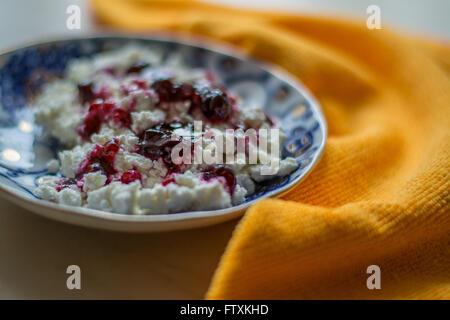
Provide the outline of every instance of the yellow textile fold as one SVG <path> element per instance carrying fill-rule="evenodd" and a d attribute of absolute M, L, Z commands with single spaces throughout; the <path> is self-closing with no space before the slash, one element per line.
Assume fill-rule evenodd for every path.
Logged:
<path fill-rule="evenodd" d="M 263 200 L 250 208 L 238 225 L 216 271 L 206 297 L 210 299 L 275 299 L 352 298 L 367 299 L 450 299 L 450 50 L 437 44 L 421 42 L 386 30 L 368 30 L 364 21 L 349 21 L 227 8 L 194 1 L 108 0 L 93 0 L 92 4 L 99 21 L 110 26 L 137 31 L 173 30 L 219 39 L 240 47 L 253 56 L 280 66 L 304 82 L 321 103 L 329 126 L 329 137 L 323 158 L 308 178 L 281 199 Z M 381 270 L 381 290 L 369 290 L 366 286 L 368 265 L 378 265 Z"/>

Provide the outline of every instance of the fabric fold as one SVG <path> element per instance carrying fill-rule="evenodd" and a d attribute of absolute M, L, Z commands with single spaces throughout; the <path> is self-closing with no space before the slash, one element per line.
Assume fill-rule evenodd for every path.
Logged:
<path fill-rule="evenodd" d="M 98 21 L 112 27 L 133 31 L 176 31 L 220 40 L 239 47 L 252 56 L 281 67 L 302 81 L 321 103 L 329 128 L 327 146 L 321 161 L 308 177 L 280 199 L 266 199 L 252 206 L 239 223 L 215 273 L 206 297 L 207 299 L 449 299 L 450 293 L 450 49 L 444 45 L 417 40 L 388 30 L 368 30 L 364 21 L 348 21 L 326 18 L 259 11 L 241 10 L 194 1 L 110 0 L 93 0 L 92 5 Z M 378 265 L 381 270 L 381 290 L 369 290 L 366 285 L 368 265 Z"/>

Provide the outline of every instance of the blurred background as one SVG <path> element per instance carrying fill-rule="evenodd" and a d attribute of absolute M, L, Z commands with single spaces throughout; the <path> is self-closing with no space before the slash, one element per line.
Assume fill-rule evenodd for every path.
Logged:
<path fill-rule="evenodd" d="M 0 263 L 0 298 L 40 299 L 45 298 L 80 298 L 89 299 L 93 298 L 198 299 L 204 296 L 213 273 L 235 226 L 236 220 L 207 228 L 156 234 L 121 234 L 67 225 L 41 218 L 7 201 L 0 200 L 0 256 L 4 263 Z M 367 17 L 366 10 L 369 5 L 378 5 L 381 10 L 382 25 L 392 27 L 399 31 L 448 42 L 450 38 L 450 0 L 209 0 L 205 1 L 239 7 L 282 10 L 294 13 L 359 18 L 364 25 Z M 69 37 L 99 32 L 89 8 L 89 0 L 0 0 L 0 51 L 31 42 L 47 40 L 52 38 Z M 71 264 L 78 264 L 83 267 L 83 277 L 88 280 L 80 292 L 67 290 L 65 268 Z M 78 5 L 82 11 L 80 31 L 66 29 L 67 10 L 68 5 Z"/>
<path fill-rule="evenodd" d="M 350 16 L 356 18 L 367 19 L 366 8 L 370 5 L 380 6 L 383 25 L 393 27 L 400 31 L 417 34 L 422 36 L 450 40 L 450 0 L 245 0 L 203 0 L 237 7 L 242 6 L 249 8 L 284 10 L 302 14 Z M 89 9 L 89 0 L 0 0 L 0 50 L 5 49 L 31 41 L 37 41 L 65 35 L 75 35 L 81 33 L 95 33 L 96 27 Z M 81 30 L 67 30 L 66 25 L 66 8 L 72 4 L 80 6 L 82 13 Z"/>

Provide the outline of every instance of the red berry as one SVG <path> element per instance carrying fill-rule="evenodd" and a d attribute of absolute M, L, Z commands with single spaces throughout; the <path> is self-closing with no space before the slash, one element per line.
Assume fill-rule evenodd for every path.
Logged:
<path fill-rule="evenodd" d="M 167 179 L 161 182 L 162 185 L 165 186 L 166 186 L 171 183 L 176 183 L 175 179 L 173 177 L 168 179 Z"/>
<path fill-rule="evenodd" d="M 111 176 L 117 173 L 117 172 L 114 166 L 115 157 L 120 147 L 117 139 L 115 139 L 110 141 L 103 145 L 96 144 L 93 149 L 88 155 L 86 159 L 82 162 L 76 174 L 76 178 L 81 178 L 83 174 L 93 172 L 100 171 L 109 178 L 106 182 L 110 182 L 112 178 Z"/>
<path fill-rule="evenodd" d="M 130 74 L 131 73 L 139 73 L 144 69 L 150 66 L 150 64 L 144 61 L 139 61 L 134 63 L 127 69 L 126 73 Z"/>
<path fill-rule="evenodd" d="M 203 171 L 203 179 L 207 181 L 213 178 L 218 177 L 222 177 L 226 180 L 226 185 L 230 194 L 232 194 L 235 188 L 236 184 L 236 179 L 233 171 L 225 166 L 221 166 L 215 167 L 212 166 L 207 168 Z"/>
<path fill-rule="evenodd" d="M 153 83 L 151 87 L 157 94 L 161 103 L 174 101 L 175 99 L 175 91 L 173 85 L 171 81 L 167 79 L 163 79 L 165 80 L 159 80 Z"/>
<path fill-rule="evenodd" d="M 75 185 L 77 184 L 77 180 L 73 178 L 68 178 L 64 177 L 60 179 L 59 179 L 57 183 L 56 188 L 57 192 L 59 192 L 64 189 L 73 185 Z"/>
<path fill-rule="evenodd" d="M 78 84 L 78 90 L 79 96 L 81 103 L 85 104 L 84 103 L 92 101 L 94 99 L 93 84 L 91 81 L 86 81 Z"/>
<path fill-rule="evenodd" d="M 132 182 L 137 180 L 141 181 L 142 177 L 142 176 L 138 171 L 134 170 L 130 170 L 128 171 L 123 173 L 120 178 L 120 181 L 125 184 L 128 184 Z"/>
<path fill-rule="evenodd" d="M 174 88 L 175 90 L 174 92 L 177 100 L 187 100 L 191 99 L 194 94 L 196 93 L 194 87 L 191 85 L 187 83 L 179 83 L 181 84 L 177 84 Z"/>
<path fill-rule="evenodd" d="M 116 123 L 120 125 L 122 127 L 130 127 L 132 122 L 130 113 L 127 111 L 126 110 L 117 108 L 118 109 L 113 110 L 112 115 L 112 120 Z"/>
<path fill-rule="evenodd" d="M 203 97 L 203 101 L 201 107 L 203 114 L 209 119 L 213 121 L 222 121 L 228 118 L 231 112 L 231 108 L 232 106 L 230 101 L 225 93 L 218 89 L 214 89 L 204 93 Z"/>

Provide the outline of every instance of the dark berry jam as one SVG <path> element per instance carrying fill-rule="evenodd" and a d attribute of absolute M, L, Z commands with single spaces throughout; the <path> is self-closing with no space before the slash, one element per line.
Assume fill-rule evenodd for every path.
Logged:
<path fill-rule="evenodd" d="M 139 73 L 144 69 L 150 66 L 151 65 L 147 62 L 143 61 L 139 61 L 134 63 L 127 69 L 126 73 L 128 74 L 135 73 Z"/>
<path fill-rule="evenodd" d="M 151 88 L 155 91 L 158 96 L 159 100 L 160 103 L 173 102 L 178 100 L 177 97 L 176 91 L 171 81 L 167 79 L 162 79 L 164 80 L 159 80 L 154 82 L 151 86 Z"/>
<path fill-rule="evenodd" d="M 137 152 L 153 160 L 156 160 L 161 158 L 170 173 L 175 172 L 180 172 L 180 165 L 173 163 L 171 155 L 173 148 L 182 141 L 181 137 L 172 140 L 172 134 L 175 129 L 191 126 L 178 122 L 172 122 L 170 123 L 162 123 L 157 125 L 152 128 L 148 129 L 140 136 L 140 140 L 137 147 Z"/>
<path fill-rule="evenodd" d="M 81 178 L 84 174 L 92 172 L 101 171 L 101 173 L 107 176 L 107 183 L 111 182 L 113 175 L 117 173 L 117 172 L 114 166 L 115 157 L 120 148 L 118 140 L 114 138 L 114 140 L 109 141 L 104 145 L 96 144 L 93 149 L 88 155 L 86 159 L 82 162 L 76 174 L 77 179 Z"/>
<path fill-rule="evenodd" d="M 202 99 L 201 109 L 203 113 L 209 120 L 214 121 L 223 121 L 227 119 L 230 115 L 232 109 L 232 105 L 226 94 L 222 91 L 218 89 L 209 90 L 203 94 Z"/>
<path fill-rule="evenodd" d="M 104 68 L 96 72 L 106 74 L 112 77 L 115 77 L 120 75 L 120 73 L 118 69 L 113 67 L 106 67 L 108 68 Z"/>
<path fill-rule="evenodd" d="M 93 83 L 90 81 L 86 81 L 78 84 L 78 92 L 80 101 L 84 104 L 93 100 L 95 96 L 93 90 Z"/>
<path fill-rule="evenodd" d="M 173 84 L 171 80 L 167 79 L 163 79 L 154 82 L 151 87 L 155 91 L 159 98 L 159 103 L 164 103 L 182 101 L 191 101 L 190 112 L 191 112 L 199 106 L 205 117 L 212 121 L 224 121 L 228 119 L 232 110 L 232 103 L 223 89 L 215 88 L 199 88 L 187 83 L 183 83 Z"/>
<path fill-rule="evenodd" d="M 206 182 L 207 181 L 211 179 L 219 177 L 223 177 L 225 179 L 227 188 L 229 193 L 232 194 L 234 191 L 236 184 L 236 178 L 233 171 L 230 169 L 224 166 L 220 166 L 214 167 L 215 166 L 210 166 L 203 171 L 203 178 Z"/>
<path fill-rule="evenodd" d="M 121 84 L 119 89 L 121 94 L 124 96 L 128 96 L 131 93 L 138 90 L 147 90 L 148 88 L 148 82 L 143 79 L 134 79 L 131 84 L 125 85 L 126 84 Z"/>
<path fill-rule="evenodd" d="M 176 181 L 173 177 L 168 179 L 167 179 L 161 182 L 162 185 L 165 186 L 166 186 L 171 183 L 176 183 Z"/>
<path fill-rule="evenodd" d="M 131 118 L 130 113 L 126 110 L 119 108 L 115 108 L 111 113 L 111 117 L 110 117 L 112 121 L 122 127 L 129 128 L 131 125 Z"/>
<path fill-rule="evenodd" d="M 141 181 L 142 183 L 142 177 L 141 173 L 136 170 L 130 170 L 123 173 L 120 178 L 120 181 L 125 184 L 128 184 L 137 180 Z"/>
<path fill-rule="evenodd" d="M 195 89 L 194 88 L 191 84 L 185 83 L 179 83 L 174 86 L 174 99 L 183 101 L 184 100 L 190 100 L 196 93 Z"/>
<path fill-rule="evenodd" d="M 64 189 L 70 187 L 74 185 L 78 185 L 78 180 L 73 178 L 68 178 L 64 177 L 60 179 L 59 179 L 56 186 L 56 191 L 59 192 Z"/>
<path fill-rule="evenodd" d="M 96 99 L 106 99 L 110 97 L 111 93 L 109 88 L 104 86 L 99 90 L 96 92 L 94 91 L 93 84 L 91 81 L 86 81 L 84 82 L 80 82 L 77 87 L 78 87 L 78 94 L 80 101 L 82 104 L 89 103 Z"/>
<path fill-rule="evenodd" d="M 196 108 L 201 106 L 202 102 L 202 98 L 199 91 L 193 86 L 189 84 L 185 83 L 181 83 L 176 85 L 175 90 L 176 88 L 176 94 L 178 99 L 182 101 L 190 101 L 191 105 L 190 106 L 190 110 L 192 110 Z"/>
<path fill-rule="evenodd" d="M 111 97 L 111 92 L 109 88 L 105 86 L 103 86 L 99 91 L 94 94 L 94 98 L 97 99 L 101 99 L 105 100 Z"/>
<path fill-rule="evenodd" d="M 77 128 L 77 132 L 84 140 L 88 140 L 93 133 L 97 133 L 100 129 L 102 123 L 111 121 L 122 127 L 130 128 L 131 124 L 131 117 L 129 111 L 119 108 L 115 103 L 101 100 L 95 100 L 90 106 L 88 112 L 85 117 L 82 124 Z"/>
<path fill-rule="evenodd" d="M 140 89 L 147 89 L 147 82 L 145 80 L 141 79 L 135 79 L 134 81 L 133 79 L 133 84 L 134 84 Z"/>

